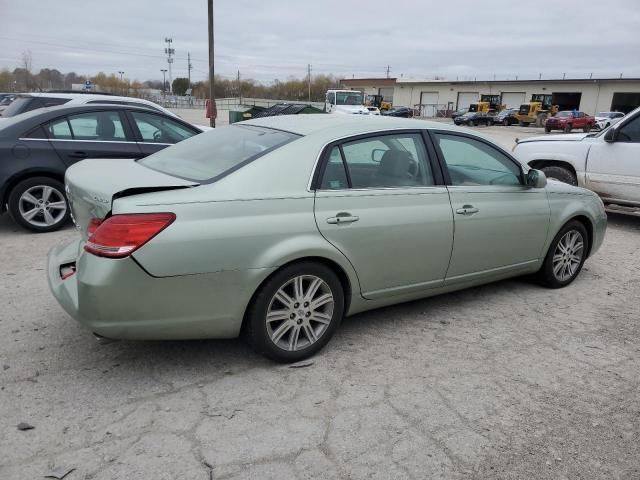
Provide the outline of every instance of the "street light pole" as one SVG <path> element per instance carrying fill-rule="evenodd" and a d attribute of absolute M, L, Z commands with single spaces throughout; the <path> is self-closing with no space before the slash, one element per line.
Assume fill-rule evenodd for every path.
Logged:
<path fill-rule="evenodd" d="M 209 91 L 209 112 L 211 112 L 210 121 L 210 126 L 215 128 L 215 121 L 214 114 L 217 109 L 215 108 L 214 87 L 214 29 L 213 0 L 207 0 L 208 6 L 208 30 L 209 52 L 209 82 L 210 86 Z"/>
<path fill-rule="evenodd" d="M 162 86 L 163 104 L 165 100 L 166 90 L 166 84 L 165 75 L 167 71 L 167 69 L 161 69 L 161 71 L 163 74 L 163 82 Z"/>

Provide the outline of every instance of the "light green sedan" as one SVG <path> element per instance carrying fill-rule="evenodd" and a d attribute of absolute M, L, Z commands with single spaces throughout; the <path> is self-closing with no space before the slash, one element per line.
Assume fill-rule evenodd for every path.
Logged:
<path fill-rule="evenodd" d="M 521 275 L 534 274 L 549 288 L 565 287 L 577 277 L 586 258 L 600 248 L 606 229 L 606 216 L 601 199 L 587 190 L 547 180 L 542 172 L 529 169 L 488 139 L 465 129 L 417 120 L 341 115 L 301 115 L 264 118 L 215 129 L 140 160 L 85 160 L 67 170 L 66 191 L 80 239 L 50 251 L 48 273 L 51 290 L 65 311 L 99 336 L 114 339 L 176 339 L 231 338 L 243 333 L 254 349 L 278 361 L 297 361 L 315 353 L 329 341 L 345 315 Z"/>

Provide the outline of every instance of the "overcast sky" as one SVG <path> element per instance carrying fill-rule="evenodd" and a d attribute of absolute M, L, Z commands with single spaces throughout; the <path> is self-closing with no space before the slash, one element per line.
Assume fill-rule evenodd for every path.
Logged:
<path fill-rule="evenodd" d="M 268 82 L 274 79 L 306 75 L 307 64 L 312 63 L 313 73 L 331 73 L 346 77 L 384 76 L 387 64 L 391 66 L 391 76 L 418 78 L 444 77 L 451 79 L 534 78 L 581 77 L 640 76 L 640 0 L 530 0 L 493 0 L 484 2 L 473 0 L 321 0 L 215 0 L 216 73 L 233 78 L 239 68 L 243 77 Z M 32 51 L 34 71 L 46 67 L 83 74 L 126 72 L 124 77 L 141 80 L 162 78 L 160 69 L 166 68 L 164 37 L 173 37 L 175 50 L 174 77 L 187 75 L 187 52 L 192 52 L 192 80 L 205 79 L 207 74 L 207 0 L 102 0 L 0 0 L 0 68 L 19 67 L 21 51 Z"/>

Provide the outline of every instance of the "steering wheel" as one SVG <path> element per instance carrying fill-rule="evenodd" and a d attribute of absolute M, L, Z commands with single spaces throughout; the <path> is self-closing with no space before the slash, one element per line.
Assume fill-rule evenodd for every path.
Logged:
<path fill-rule="evenodd" d="M 153 137 L 154 141 L 159 141 L 162 137 L 163 136 L 161 130 L 157 130 L 153 133 Z"/>

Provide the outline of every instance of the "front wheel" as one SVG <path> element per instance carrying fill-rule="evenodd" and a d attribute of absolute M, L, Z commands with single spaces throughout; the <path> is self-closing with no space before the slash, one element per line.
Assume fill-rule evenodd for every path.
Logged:
<path fill-rule="evenodd" d="M 564 133 L 570 133 L 572 129 L 572 126 L 569 124 L 567 124 L 564 128 Z"/>
<path fill-rule="evenodd" d="M 590 132 L 591 128 L 591 124 L 586 124 L 583 129 L 583 132 L 587 133 Z"/>
<path fill-rule="evenodd" d="M 560 288 L 568 285 L 575 280 L 582 268 L 587 256 L 588 248 L 588 237 L 587 232 L 583 224 L 574 220 L 566 224 L 557 234 L 551 244 L 542 267 L 538 273 L 538 277 L 544 285 L 550 288 Z"/>
<path fill-rule="evenodd" d="M 64 192 L 64 185 L 57 180 L 47 177 L 34 177 L 22 181 L 12 188 L 8 198 L 8 210 L 14 221 L 28 230 L 39 233 L 54 231 L 62 227 L 69 218 L 69 209 Z"/>
<path fill-rule="evenodd" d="M 278 362 L 293 362 L 305 359 L 319 351 L 327 344 L 341 321 L 344 311 L 344 293 L 340 280 L 331 269 L 322 264 L 310 262 L 301 262 L 284 268 L 276 273 L 264 283 L 255 296 L 247 313 L 246 338 L 254 350 Z"/>

